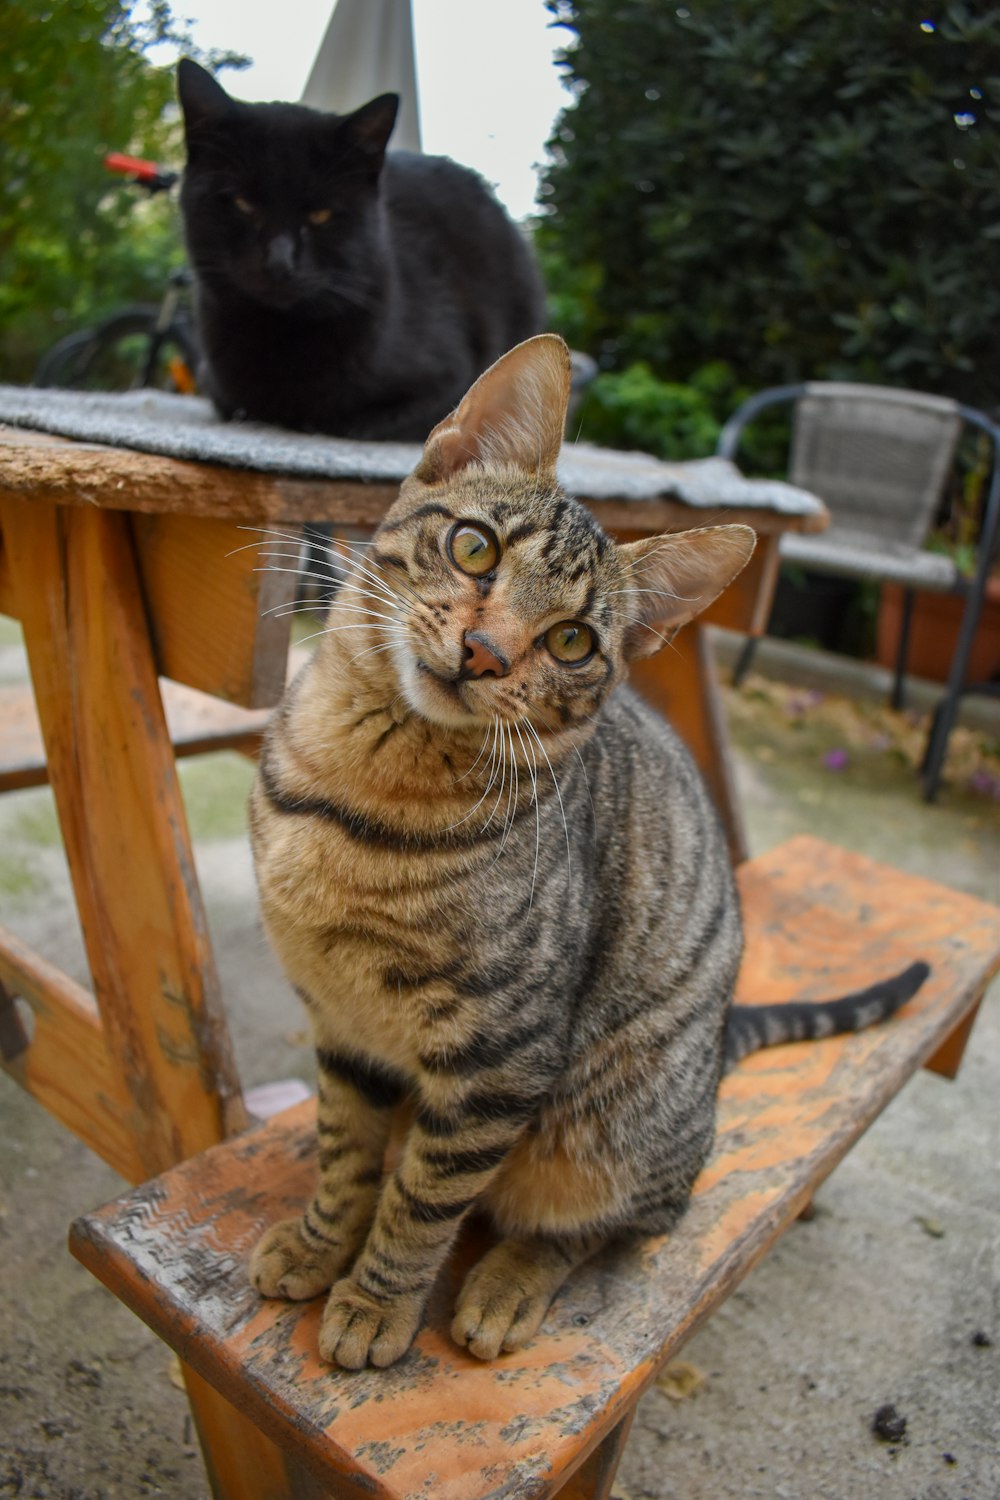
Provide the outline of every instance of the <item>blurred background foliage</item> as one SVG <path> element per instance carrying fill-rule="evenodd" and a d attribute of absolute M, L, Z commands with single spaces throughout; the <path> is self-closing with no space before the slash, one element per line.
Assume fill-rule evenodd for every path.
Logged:
<path fill-rule="evenodd" d="M 576 99 L 555 125 L 537 235 L 549 286 L 554 325 L 603 368 L 581 412 L 582 436 L 681 457 L 711 452 L 720 422 L 749 390 L 807 378 L 850 379 L 922 388 L 990 409 L 1000 404 L 1000 276 L 1000 7 L 982 3 L 832 0 L 708 0 L 545 0 L 555 22 L 569 31 L 561 66 Z M 756 467 L 770 455 L 748 454 Z"/>
<path fill-rule="evenodd" d="M 752 388 L 802 378 L 848 378 L 909 385 L 956 396 L 988 409 L 1000 404 L 996 327 L 1000 316 L 1000 6 L 983 3 L 832 0 L 541 0 L 568 37 L 561 65 L 575 100 L 556 123 L 535 232 L 550 292 L 551 320 L 573 346 L 597 356 L 600 369 L 581 414 L 583 437 L 683 458 L 712 452 L 721 421 Z M 152 61 L 187 51 L 214 69 L 241 64 L 233 54 L 201 54 L 166 0 L 4 0 L 0 82 L 0 380 L 28 380 L 40 353 L 62 334 L 132 300 L 160 300 L 168 268 L 182 258 L 176 203 L 146 198 L 102 167 L 104 152 L 121 149 L 179 166 L 182 152 L 172 68 Z M 780 442 L 765 432 L 744 458 L 755 469 L 777 466 Z"/>
<path fill-rule="evenodd" d="M 165 0 L 154 0 L 135 18 L 132 4 L 111 0 L 3 0 L 0 63 L 0 381 L 29 381 L 41 352 L 63 334 L 128 301 L 160 301 L 168 268 L 182 259 L 177 207 L 164 197 L 150 200 L 102 167 L 102 156 L 114 149 L 179 166 L 182 150 L 172 68 L 152 65 L 148 53 L 164 42 L 215 67 L 239 66 L 244 60 L 231 53 L 200 54 Z"/>

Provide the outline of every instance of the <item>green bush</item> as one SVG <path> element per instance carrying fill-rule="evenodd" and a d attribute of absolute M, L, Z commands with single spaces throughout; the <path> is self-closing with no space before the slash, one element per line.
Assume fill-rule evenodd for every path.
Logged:
<path fill-rule="evenodd" d="M 164 200 L 149 201 L 103 168 L 103 156 L 114 149 L 179 165 L 183 155 L 171 67 L 154 67 L 146 54 L 157 45 L 196 53 L 184 27 L 175 23 L 166 0 L 152 0 L 135 19 L 133 3 L 112 0 L 55 0 L 43 17 L 35 0 L 4 0 L 0 74 L 0 380 L 28 381 L 42 352 L 61 335 L 128 300 L 160 300 L 168 268 L 182 258 L 176 205 Z M 210 54 L 205 60 L 216 67 L 238 65 L 244 60 L 232 54 Z"/>
<path fill-rule="evenodd" d="M 694 0 L 678 5 L 648 0 L 546 0 L 555 20 L 572 34 L 562 62 L 576 99 L 556 123 L 538 238 L 552 290 L 553 321 L 607 369 L 644 361 L 664 381 L 688 381 L 709 362 L 724 361 L 739 385 L 754 388 L 806 378 L 852 378 L 929 389 L 987 408 L 1000 402 L 1000 280 L 995 273 L 1000 223 L 1000 7 L 946 0 L 929 9 L 910 0 L 863 6 L 848 0 Z"/>
<path fill-rule="evenodd" d="M 609 447 L 641 449 L 667 459 L 698 458 L 713 451 L 721 428 L 719 409 L 732 406 L 734 387 L 730 370 L 721 363 L 711 364 L 694 373 L 689 383 L 667 382 L 657 378 L 646 361 L 636 361 L 620 372 L 600 373 L 588 388 L 579 413 L 581 438 Z"/>

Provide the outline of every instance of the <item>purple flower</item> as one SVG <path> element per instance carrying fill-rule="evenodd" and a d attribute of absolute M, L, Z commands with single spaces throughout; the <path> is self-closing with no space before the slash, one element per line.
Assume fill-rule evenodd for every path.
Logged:
<path fill-rule="evenodd" d="M 827 770 L 836 771 L 844 770 L 848 766 L 849 759 L 847 751 L 841 748 L 834 748 L 824 754 L 822 763 Z"/>

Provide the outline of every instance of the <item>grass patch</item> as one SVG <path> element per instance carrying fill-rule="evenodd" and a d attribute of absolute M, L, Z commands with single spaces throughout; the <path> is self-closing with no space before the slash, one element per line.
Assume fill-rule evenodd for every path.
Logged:
<path fill-rule="evenodd" d="M 53 796 L 47 788 L 26 790 L 19 794 L 19 800 L 7 827 L 6 836 L 10 843 L 31 845 L 36 847 L 55 848 L 62 847 L 62 839 Z"/>
<path fill-rule="evenodd" d="M 0 858 L 0 896 L 8 898 L 30 897 L 40 895 L 48 889 L 47 882 L 34 865 L 27 854 L 8 850 Z"/>
<path fill-rule="evenodd" d="M 247 829 L 246 802 L 255 772 L 254 762 L 234 752 L 217 752 L 184 759 L 178 768 L 192 839 L 219 840 L 245 837 Z"/>

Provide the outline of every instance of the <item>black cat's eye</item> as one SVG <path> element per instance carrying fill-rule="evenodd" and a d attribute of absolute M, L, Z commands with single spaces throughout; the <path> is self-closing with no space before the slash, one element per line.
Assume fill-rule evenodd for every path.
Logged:
<path fill-rule="evenodd" d="M 473 577 L 482 578 L 494 570 L 500 558 L 500 546 L 495 536 L 489 529 L 477 522 L 460 521 L 450 531 L 447 541 L 447 549 L 450 559 L 459 570 Z"/>
<path fill-rule="evenodd" d="M 589 659 L 594 650 L 594 638 L 588 626 L 578 621 L 564 621 L 551 626 L 545 635 L 545 644 L 551 655 L 561 663 L 569 665 L 579 665 Z"/>
<path fill-rule="evenodd" d="M 252 215 L 254 212 L 254 206 L 250 201 L 239 195 L 235 195 L 232 201 L 240 213 L 246 215 Z"/>
<path fill-rule="evenodd" d="M 324 208 L 311 211 L 307 214 L 309 223 L 316 226 L 324 225 L 330 220 L 332 213 L 331 208 Z"/>

